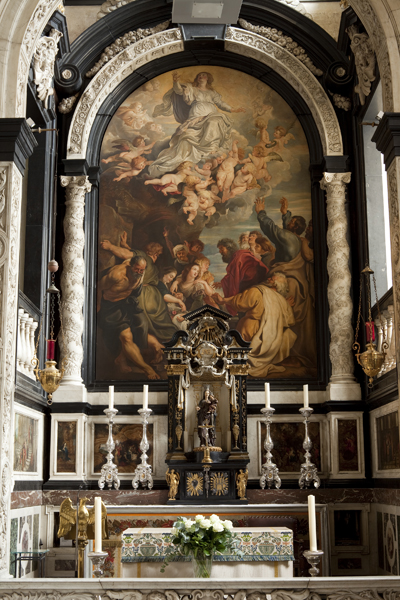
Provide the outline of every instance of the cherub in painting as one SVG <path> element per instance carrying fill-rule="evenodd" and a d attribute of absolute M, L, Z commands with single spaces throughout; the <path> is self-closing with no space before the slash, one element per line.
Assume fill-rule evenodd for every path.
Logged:
<path fill-rule="evenodd" d="M 117 176 L 113 181 L 120 181 L 125 178 L 129 180 L 133 177 L 138 175 L 146 166 L 151 164 L 154 161 L 147 161 L 143 156 L 139 156 L 135 158 L 131 161 L 130 168 L 126 169 L 121 165 L 118 166 L 122 168 L 115 168 L 115 172 Z"/>
<path fill-rule="evenodd" d="M 235 177 L 235 173 L 234 169 L 240 161 L 239 154 L 239 150 L 237 146 L 238 142 L 239 141 L 235 140 L 232 145 L 232 149 L 229 153 L 228 157 L 222 162 L 218 170 L 217 175 L 217 183 L 219 191 L 223 193 L 222 202 L 226 202 L 228 200 L 231 186 Z"/>
<path fill-rule="evenodd" d="M 148 115 L 146 110 L 144 110 L 141 102 L 134 102 L 128 106 L 122 106 L 116 110 L 116 116 L 120 118 L 124 123 L 126 125 L 131 128 L 136 130 L 140 130 L 148 122 L 152 120 Z"/>
<path fill-rule="evenodd" d="M 145 185 L 152 185 L 156 191 L 161 191 L 165 197 L 169 194 L 179 194 L 178 185 L 185 181 L 186 177 L 192 174 L 193 163 L 186 161 L 177 166 L 177 173 L 167 173 L 160 178 L 156 179 L 150 179 L 145 181 Z"/>
<path fill-rule="evenodd" d="M 136 136 L 131 143 L 127 140 L 121 139 L 113 143 L 113 147 L 120 152 L 110 156 L 106 159 L 102 159 L 101 162 L 106 164 L 112 162 L 122 161 L 130 164 L 133 159 L 143 155 L 144 154 L 149 154 L 155 142 L 146 145 L 144 136 Z"/>
<path fill-rule="evenodd" d="M 253 175 L 248 168 L 248 165 L 245 165 L 237 172 L 233 182 L 229 196 L 230 199 L 241 194 L 245 192 L 250 187 L 253 180 Z"/>
<path fill-rule="evenodd" d="M 283 160 L 280 155 L 275 152 L 268 152 L 267 148 L 258 145 L 253 148 L 253 152 L 246 160 L 250 159 L 256 168 L 255 176 L 256 180 L 263 179 L 265 183 L 269 182 L 273 176 L 269 172 L 267 167 L 267 163 L 273 161 L 278 161 L 282 162 Z"/>
<path fill-rule="evenodd" d="M 295 140 L 295 137 L 290 133 L 282 126 L 276 126 L 274 132 L 274 139 L 275 143 L 274 150 L 276 152 L 281 152 L 286 144 L 291 140 Z"/>

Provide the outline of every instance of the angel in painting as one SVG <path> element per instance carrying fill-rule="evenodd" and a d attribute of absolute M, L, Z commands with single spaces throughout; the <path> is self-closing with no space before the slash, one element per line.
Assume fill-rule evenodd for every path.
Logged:
<path fill-rule="evenodd" d="M 120 152 L 101 160 L 101 162 L 106 164 L 112 162 L 122 161 L 130 164 L 133 159 L 143 155 L 144 154 L 149 154 L 155 142 L 146 145 L 144 136 L 136 136 L 132 141 L 132 143 L 127 140 L 121 139 L 117 140 L 113 143 L 113 147 Z"/>
<path fill-rule="evenodd" d="M 164 95 L 162 104 L 155 107 L 153 117 L 174 115 L 176 120 L 180 125 L 171 138 L 169 147 L 162 151 L 151 166 L 149 172 L 152 177 L 158 177 L 163 174 L 174 170 L 181 162 L 190 161 L 196 164 L 211 155 L 229 151 L 231 146 L 232 120 L 226 113 L 232 113 L 245 112 L 244 108 L 233 108 L 223 100 L 221 95 L 213 88 L 213 76 L 207 72 L 199 72 L 192 83 L 181 83 L 179 73 L 173 73 L 173 87 Z"/>

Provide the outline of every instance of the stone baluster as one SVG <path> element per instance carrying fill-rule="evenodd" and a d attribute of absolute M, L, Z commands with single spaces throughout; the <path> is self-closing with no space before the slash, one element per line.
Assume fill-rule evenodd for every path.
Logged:
<path fill-rule="evenodd" d="M 21 345 L 21 360 L 20 369 L 23 374 L 27 375 L 27 372 L 25 366 L 27 352 L 26 341 L 26 330 L 27 322 L 29 315 L 24 311 L 22 312 L 20 324 L 21 323 L 20 333 Z"/>
<path fill-rule="evenodd" d="M 24 313 L 24 309 L 18 309 L 18 314 L 17 337 L 17 370 L 21 372 L 23 372 L 23 345 L 21 332 L 22 326 L 21 319 Z"/>
<path fill-rule="evenodd" d="M 328 287 L 329 317 L 328 322 L 331 335 L 330 349 L 329 349 L 332 368 L 332 374 L 329 387 L 331 400 L 361 400 L 361 389 L 354 377 L 354 357 L 352 347 L 354 336 L 352 321 L 353 306 L 350 292 L 351 288 L 351 275 L 349 267 L 350 250 L 347 238 L 348 224 L 345 206 L 346 200 L 346 188 L 351 178 L 351 173 L 324 173 L 320 183 L 321 187 L 326 193 L 328 224 L 327 238 L 328 250 L 327 266 L 329 279 Z"/>
<path fill-rule="evenodd" d="M 395 368 L 397 363 L 396 358 L 396 341 L 395 334 L 394 311 L 394 305 L 389 305 L 387 310 L 390 317 L 391 325 L 391 334 L 390 345 L 389 350 L 391 358 L 390 367 L 391 369 Z"/>
<path fill-rule="evenodd" d="M 61 185 L 66 188 L 66 211 L 64 219 L 64 231 L 65 239 L 62 252 L 63 268 L 61 276 L 62 302 L 62 313 L 64 333 L 64 341 L 60 335 L 61 359 L 67 359 L 65 375 L 55 399 L 60 398 L 61 387 L 71 386 L 83 388 L 81 373 L 83 354 L 82 336 L 83 332 L 84 278 L 84 217 L 85 195 L 92 189 L 87 176 L 61 176 Z"/>
<path fill-rule="evenodd" d="M 34 365 L 32 364 L 32 360 L 34 356 L 35 350 L 35 332 L 38 326 L 38 322 L 32 319 L 32 323 L 30 325 L 30 333 L 29 337 L 30 341 L 29 346 L 30 357 L 29 362 L 29 367 L 28 365 L 30 377 L 34 380 L 36 379 L 34 372 Z"/>

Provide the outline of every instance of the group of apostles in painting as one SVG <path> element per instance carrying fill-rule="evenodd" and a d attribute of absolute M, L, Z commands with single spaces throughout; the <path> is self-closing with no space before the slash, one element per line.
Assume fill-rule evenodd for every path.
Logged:
<path fill-rule="evenodd" d="M 200 71 L 191 83 L 181 83 L 179 74 L 174 72 L 172 86 L 154 110 L 152 122 L 140 102 L 119 108 L 115 118 L 140 133 L 129 142 L 119 139 L 113 143 L 113 149 L 103 161 L 102 181 L 110 199 L 113 190 L 118 190 L 117 208 L 130 201 L 133 226 L 129 234 L 121 224 L 117 240 L 100 231 L 99 248 L 113 259 L 109 267 L 99 271 L 97 287 L 97 321 L 121 378 L 133 372 L 152 380 L 162 377 L 163 348 L 177 330 L 186 328 L 185 313 L 206 304 L 226 310 L 232 317 L 232 324 L 251 345 L 250 374 L 255 377 L 279 376 L 297 368 L 314 369 L 316 365 L 312 222 L 299 215 L 293 216 L 286 197 L 278 199 L 282 221 L 279 225 L 270 217 L 262 192 L 271 177 L 267 167 L 270 161 L 280 161 L 283 148 L 295 137 L 282 126 L 275 126 L 272 142 L 268 132 L 268 112 L 273 107 L 253 104 L 254 123 L 257 130 L 257 143 L 245 152 L 235 137 L 231 113 L 243 113 L 246 108 L 229 106 L 214 88 L 212 74 Z M 211 262 L 204 250 L 203 231 L 217 227 L 219 217 L 249 202 L 248 190 L 253 190 L 251 203 L 258 222 L 258 229 L 243 231 L 236 238 L 224 229 L 215 244 L 227 273 L 217 281 L 210 269 Z M 172 116 L 179 125 L 171 137 L 160 141 L 160 125 L 155 117 Z M 150 211 L 140 199 L 149 198 Z M 124 200 L 129 193 L 134 200 Z"/>

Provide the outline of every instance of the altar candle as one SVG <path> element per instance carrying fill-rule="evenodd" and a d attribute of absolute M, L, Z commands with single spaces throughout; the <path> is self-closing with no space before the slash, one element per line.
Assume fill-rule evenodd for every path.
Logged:
<path fill-rule="evenodd" d="M 113 409 L 114 407 L 114 386 L 109 386 L 109 409 Z"/>
<path fill-rule="evenodd" d="M 309 525 L 309 529 L 310 551 L 317 551 L 316 521 L 315 500 L 315 495 L 308 495 L 308 505 Z"/>
<path fill-rule="evenodd" d="M 270 409 L 271 406 L 270 401 L 270 385 L 267 381 L 267 383 L 265 383 L 265 407 L 266 409 Z"/>
<path fill-rule="evenodd" d="M 143 388 L 143 409 L 148 409 L 148 385 L 144 385 Z"/>
<path fill-rule="evenodd" d="M 304 404 L 304 408 L 309 408 L 309 404 L 308 389 L 308 384 L 304 385 L 303 386 L 303 390 Z"/>
<path fill-rule="evenodd" d="M 55 340 L 54 340 L 50 339 L 52 340 L 47 340 L 47 360 L 49 360 L 53 361 L 55 357 Z"/>
<path fill-rule="evenodd" d="M 101 497 L 95 497 L 95 552 L 102 552 L 102 512 Z"/>

